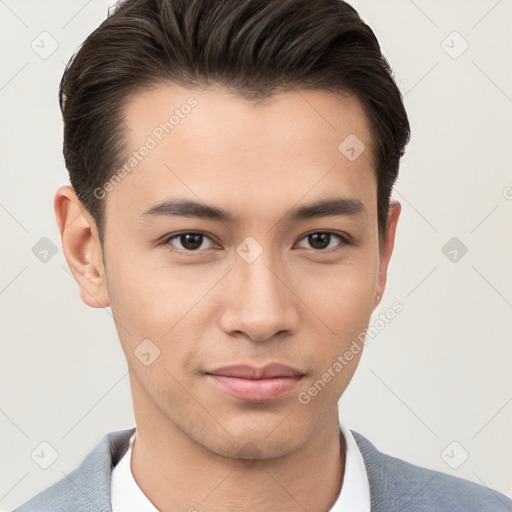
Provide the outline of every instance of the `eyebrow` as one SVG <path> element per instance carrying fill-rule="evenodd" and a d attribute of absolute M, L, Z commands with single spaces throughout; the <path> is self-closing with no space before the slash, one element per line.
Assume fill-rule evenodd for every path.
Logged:
<path fill-rule="evenodd" d="M 355 198 L 335 197 L 323 199 L 298 207 L 292 209 L 285 213 L 282 220 L 289 223 L 310 219 L 331 216 L 354 216 L 367 215 L 367 210 L 361 201 Z M 165 200 L 152 207 L 139 216 L 143 219 L 160 216 L 176 216 L 200 218 L 232 224 L 236 223 L 238 219 L 225 209 L 208 205 L 190 200 L 178 199 L 174 200 Z"/>

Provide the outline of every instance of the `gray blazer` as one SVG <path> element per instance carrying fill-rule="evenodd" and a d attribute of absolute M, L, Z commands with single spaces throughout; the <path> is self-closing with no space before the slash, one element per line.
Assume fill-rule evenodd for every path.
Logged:
<path fill-rule="evenodd" d="M 364 437 L 356 432 L 352 431 L 364 459 L 369 479 L 372 512 L 512 512 L 512 500 L 501 493 L 463 479 L 417 466 L 380 452 Z M 127 450 L 129 439 L 135 428 L 107 433 L 76 469 L 66 477 L 34 497 L 13 512 L 111 512 L 111 491 L 110 487 L 112 468 L 121 458 Z"/>

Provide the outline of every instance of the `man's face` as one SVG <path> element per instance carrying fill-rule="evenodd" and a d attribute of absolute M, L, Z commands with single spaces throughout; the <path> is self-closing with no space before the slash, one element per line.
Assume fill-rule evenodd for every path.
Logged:
<path fill-rule="evenodd" d="M 126 109 L 128 158 L 146 144 L 150 149 L 137 165 L 106 194 L 105 252 L 106 290 L 130 371 L 135 410 L 157 411 L 171 426 L 212 452 L 233 457 L 244 446 L 255 445 L 263 457 L 279 456 L 301 446 L 337 412 L 337 402 L 355 371 L 361 351 L 315 394 L 307 392 L 351 346 L 365 328 L 384 286 L 387 260 L 379 251 L 377 221 L 377 190 L 369 128 L 361 104 L 353 97 L 342 98 L 326 92 L 304 91 L 285 93 L 256 106 L 221 89 L 195 90 L 163 86 L 132 98 Z M 299 375 L 258 382 L 221 374 L 224 367 L 246 364 L 260 369 L 271 362 L 294 368 Z M 232 219 L 183 215 L 169 207 L 152 214 L 144 213 L 166 201 L 189 201 L 204 207 L 223 209 Z M 340 201 L 337 213 L 291 216 L 292 211 L 329 199 L 351 200 L 348 205 Z M 155 129 L 178 109 L 181 114 L 167 132 Z M 354 146 L 354 135 L 366 145 L 366 150 L 338 147 L 349 135 L 348 144 Z M 182 108 L 192 96 L 198 102 L 191 108 Z"/>

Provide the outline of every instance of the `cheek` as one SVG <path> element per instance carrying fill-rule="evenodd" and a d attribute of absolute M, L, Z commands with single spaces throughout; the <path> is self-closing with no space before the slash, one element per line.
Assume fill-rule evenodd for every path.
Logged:
<path fill-rule="evenodd" d="M 112 308 L 129 323 L 144 326 L 152 326 L 161 330 L 160 335 L 164 334 L 173 324 L 179 316 L 183 315 L 190 298 L 194 298 L 194 289 L 200 286 L 196 276 L 195 283 L 189 279 L 189 273 L 178 270 L 162 263 L 163 259 L 145 258 L 138 254 L 130 253 L 128 246 L 122 254 L 118 254 L 111 258 L 112 262 L 108 269 L 108 289 L 112 304 Z"/>
<path fill-rule="evenodd" d="M 339 372 L 332 369 L 336 376 L 335 383 L 331 388 L 343 389 L 352 376 L 361 357 L 365 330 L 368 325 L 374 306 L 374 296 L 378 272 L 378 259 L 370 254 L 361 254 L 362 250 L 357 256 L 357 260 L 336 269 L 328 269 L 328 276 L 310 278 L 308 289 L 302 291 L 315 314 L 315 325 L 311 325 L 311 338 L 315 340 L 314 363 L 315 373 L 319 375 L 331 368 L 342 357 L 343 370 Z M 319 338 L 320 330 L 324 335 Z"/>
<path fill-rule="evenodd" d="M 132 361 L 135 349 L 145 340 L 150 339 L 161 352 L 156 362 L 180 373 L 193 368 L 197 357 L 197 345 L 189 340 L 197 340 L 204 321 L 208 319 L 208 292 L 219 279 L 215 272 L 201 274 L 191 267 L 178 269 L 164 264 L 130 257 L 127 251 L 115 259 L 108 271 L 108 291 L 116 327 L 126 355 Z"/>
<path fill-rule="evenodd" d="M 174 318 L 180 308 L 175 304 L 171 302 L 175 296 L 180 296 L 169 289 L 169 283 L 149 268 L 146 263 L 141 262 L 129 257 L 129 253 L 125 252 L 112 258 L 111 263 L 107 270 L 107 285 L 113 315 L 118 333 L 126 355 L 129 359 L 133 358 L 134 352 L 144 339 L 149 339 L 161 350 L 163 346 L 162 340 L 164 334 L 177 322 Z"/>
<path fill-rule="evenodd" d="M 339 265 L 315 269 L 314 272 L 303 272 L 299 285 L 301 292 L 300 292 L 306 303 L 311 305 L 314 311 L 318 313 L 320 319 L 333 326 L 333 330 L 343 332 L 352 325 L 357 324 L 369 318 L 373 310 L 375 289 L 377 284 L 378 268 L 378 258 L 367 251 L 354 251 L 354 255 Z M 334 328 L 337 325 L 340 329 Z"/>

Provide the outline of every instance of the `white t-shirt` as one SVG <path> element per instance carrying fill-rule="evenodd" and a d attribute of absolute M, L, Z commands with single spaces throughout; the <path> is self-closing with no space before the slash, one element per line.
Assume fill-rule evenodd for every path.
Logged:
<path fill-rule="evenodd" d="M 338 498 L 329 512 L 370 512 L 370 494 L 368 478 L 363 458 L 352 434 L 348 427 L 340 423 L 340 428 L 346 441 L 346 453 L 344 478 L 342 488 Z M 129 441 L 129 447 L 126 453 L 113 469 L 111 483 L 111 500 L 113 512 L 158 512 L 158 510 L 150 501 L 142 491 L 134 479 L 130 466 L 132 447 L 135 437 L 135 431 Z"/>

